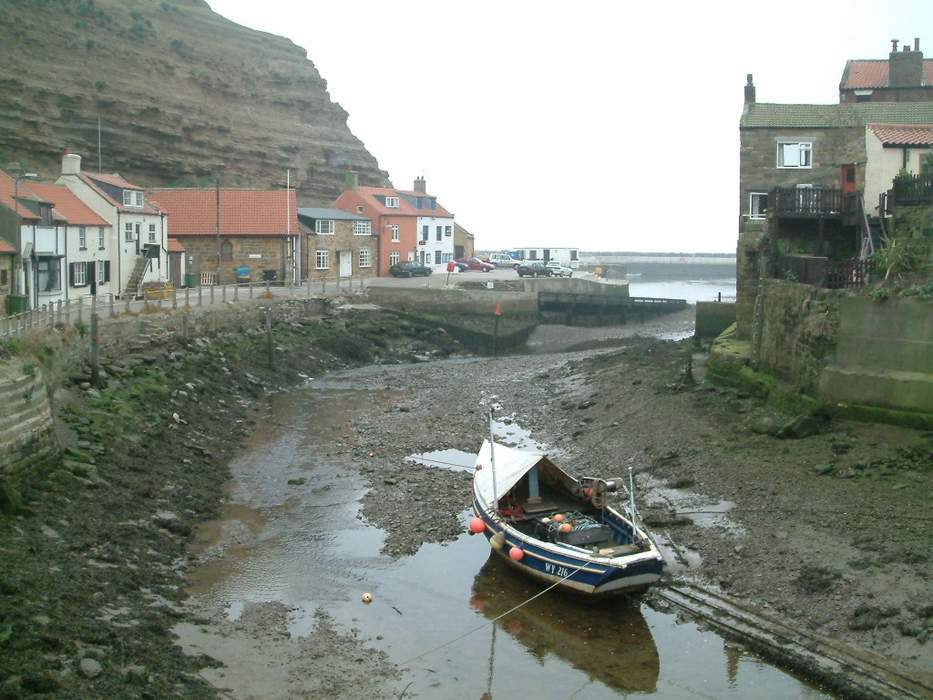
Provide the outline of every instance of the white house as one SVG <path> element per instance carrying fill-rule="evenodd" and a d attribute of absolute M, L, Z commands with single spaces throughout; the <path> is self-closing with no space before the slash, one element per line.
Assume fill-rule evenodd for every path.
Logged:
<path fill-rule="evenodd" d="M 436 197 L 426 192 L 426 182 L 423 177 L 415 178 L 413 191 L 399 191 L 400 196 L 417 212 L 416 230 L 418 258 L 421 263 L 432 267 L 436 271 L 443 271 L 447 263 L 454 258 L 454 215 L 438 203 Z"/>
<path fill-rule="evenodd" d="M 891 188 L 894 178 L 903 170 L 910 174 L 916 175 L 922 173 L 926 156 L 933 152 L 933 124 L 893 124 L 871 123 L 866 126 L 866 155 L 864 199 L 866 208 L 870 211 L 878 205 L 879 195 Z"/>
<path fill-rule="evenodd" d="M 111 225 L 111 270 L 115 295 L 138 296 L 143 284 L 149 282 L 166 282 L 169 278 L 168 241 L 168 216 L 147 200 L 143 188 L 128 182 L 118 174 L 102 174 L 82 173 L 80 155 L 67 153 L 63 156 L 61 176 L 57 182 L 66 186 L 86 205 Z"/>

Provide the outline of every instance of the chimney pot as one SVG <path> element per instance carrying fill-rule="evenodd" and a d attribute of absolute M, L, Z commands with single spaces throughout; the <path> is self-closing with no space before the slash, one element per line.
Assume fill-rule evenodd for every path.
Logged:
<path fill-rule="evenodd" d="M 345 188 L 352 190 L 359 188 L 359 176 L 357 172 L 353 170 L 348 168 L 345 174 Z"/>
<path fill-rule="evenodd" d="M 906 53 L 906 52 L 910 52 L 910 46 L 909 44 L 905 44 L 902 48 L 902 51 Z"/>
<path fill-rule="evenodd" d="M 744 89 L 744 100 L 745 104 L 754 104 L 756 101 L 756 90 L 753 81 L 753 74 L 749 73 L 747 76 L 747 83 Z"/>
<path fill-rule="evenodd" d="M 898 49 L 899 40 L 897 39 L 893 39 L 891 40 L 892 44 L 892 53 L 897 51 Z"/>
<path fill-rule="evenodd" d="M 914 50 L 919 52 L 920 48 L 919 38 L 914 38 Z"/>

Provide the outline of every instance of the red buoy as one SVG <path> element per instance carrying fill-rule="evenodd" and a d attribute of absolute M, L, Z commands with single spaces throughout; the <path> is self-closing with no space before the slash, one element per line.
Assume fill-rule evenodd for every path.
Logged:
<path fill-rule="evenodd" d="M 509 552 L 509 555 L 512 560 L 517 562 L 522 560 L 524 556 L 524 551 L 517 547 L 512 547 Z"/>
<path fill-rule="evenodd" d="M 470 520 L 469 527 L 469 531 L 471 535 L 483 533 L 485 529 L 485 525 L 484 521 L 480 518 L 475 516 Z"/>

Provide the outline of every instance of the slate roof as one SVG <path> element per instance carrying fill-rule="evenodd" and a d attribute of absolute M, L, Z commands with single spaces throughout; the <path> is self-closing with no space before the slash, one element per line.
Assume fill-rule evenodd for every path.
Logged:
<path fill-rule="evenodd" d="M 914 125 L 878 124 L 873 123 L 868 126 L 885 146 L 933 146 L 933 123 L 924 125 Z"/>
<path fill-rule="evenodd" d="M 850 60 L 846 63 L 840 85 L 840 90 L 884 88 L 888 87 L 889 71 L 889 59 L 870 59 L 868 60 Z M 933 85 L 933 59 L 924 59 L 922 73 L 922 82 L 924 86 Z"/>
<path fill-rule="evenodd" d="M 288 230 L 293 237 L 299 235 L 296 194 L 293 190 L 254 190 L 220 189 L 220 222 L 221 236 L 285 236 Z M 216 236 L 216 192 L 214 188 L 191 188 L 159 189 L 149 190 L 152 200 L 170 216 L 170 231 L 173 236 Z M 289 224 L 287 211 L 291 219 Z"/>
<path fill-rule="evenodd" d="M 40 199 L 53 205 L 53 212 L 56 217 L 70 225 L 103 226 L 109 227 L 110 223 L 95 213 L 80 200 L 73 192 L 63 185 L 35 183 L 30 183 L 29 187 Z"/>
<path fill-rule="evenodd" d="M 339 209 L 329 208 L 302 207 L 298 209 L 298 216 L 313 219 L 368 221 L 370 220 L 365 216 L 351 213 Z"/>
<path fill-rule="evenodd" d="M 933 124 L 933 102 L 902 102 L 898 103 L 866 102 L 822 105 L 806 104 L 784 104 L 754 103 L 746 105 L 740 121 L 740 128 L 810 128 L 863 127 L 872 122 L 902 124 Z"/>
<path fill-rule="evenodd" d="M 393 216 L 416 216 L 453 217 L 451 213 L 437 202 L 435 209 L 425 208 L 416 208 L 405 196 L 427 198 L 433 195 L 424 193 L 388 188 L 365 186 L 359 186 L 354 189 L 372 206 L 381 214 Z M 399 208 L 387 208 L 378 197 L 387 197 L 399 197 Z"/>
<path fill-rule="evenodd" d="M 142 214 L 153 214 L 157 215 L 161 213 L 158 208 L 154 207 L 147 197 L 144 197 L 144 207 L 132 207 L 124 205 L 122 199 L 118 200 L 111 196 L 99 183 L 104 183 L 122 189 L 129 189 L 139 191 L 145 189 L 127 181 L 118 174 L 96 174 L 80 173 L 78 177 L 108 202 L 114 206 L 120 211 Z"/>

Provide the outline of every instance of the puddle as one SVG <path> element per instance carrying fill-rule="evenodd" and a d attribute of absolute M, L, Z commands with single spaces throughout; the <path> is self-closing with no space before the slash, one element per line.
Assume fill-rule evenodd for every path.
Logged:
<path fill-rule="evenodd" d="M 341 630 L 352 631 L 369 647 L 384 651 L 403 671 L 396 695 L 405 688 L 405 697 L 436 698 L 615 698 L 635 693 L 667 698 L 812 699 L 829 697 L 693 623 L 624 598 L 594 605 L 557 593 L 547 593 L 494 624 L 491 620 L 541 591 L 541 585 L 517 575 L 491 554 L 486 538 L 463 535 L 449 544 L 424 544 L 414 556 L 394 560 L 380 554 L 384 533 L 360 521 L 357 500 L 363 493 L 353 465 L 328 455 L 327 449 L 307 450 L 341 438 L 351 417 L 382 408 L 372 391 L 350 391 L 343 388 L 292 393 L 274 399 L 271 410 L 280 428 L 251 441 L 231 466 L 235 481 L 225 523 L 239 522 L 251 538 L 226 549 L 222 557 L 195 570 L 190 581 L 196 604 L 219 611 L 229 620 L 240 620 L 251 603 L 279 602 L 287 606 L 287 632 L 295 639 L 305 638 L 315 630 L 315 611 L 322 607 Z M 182 624 L 176 630 L 186 650 L 207 652 L 225 641 L 209 629 Z M 543 447 L 514 422 L 499 421 L 494 429 L 499 438 L 533 450 Z M 444 461 L 444 467 L 465 471 L 467 453 L 443 450 L 412 455 L 409 459 L 423 463 Z M 264 679 L 283 692 L 267 691 L 264 697 L 284 697 L 286 685 L 276 686 L 274 677 Z M 297 488 L 286 483 L 297 474 L 314 478 Z M 237 677 L 233 668 L 219 683 L 231 687 Z M 291 671 L 285 661 L 274 660 L 283 678 Z M 359 601 L 363 591 L 374 595 L 370 606 Z M 316 420 L 304 419 L 313 402 Z M 472 634 L 451 644 L 445 644 L 471 630 Z M 230 697 L 246 697 L 233 688 Z M 221 533 L 225 524 L 209 526 Z"/>
<path fill-rule="evenodd" d="M 643 484 L 644 498 L 647 502 L 663 501 L 671 510 L 682 516 L 687 518 L 697 525 L 704 528 L 720 528 L 740 537 L 745 534 L 746 529 L 727 516 L 735 506 L 735 502 L 723 500 L 716 502 L 710 502 L 698 494 L 685 490 L 666 486 L 664 482 L 646 474 L 639 477 Z"/>
<path fill-rule="evenodd" d="M 406 460 L 426 466 L 447 469 L 453 471 L 460 471 L 472 473 L 476 459 L 476 454 L 454 449 L 445 449 L 410 455 Z"/>

